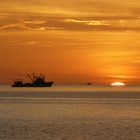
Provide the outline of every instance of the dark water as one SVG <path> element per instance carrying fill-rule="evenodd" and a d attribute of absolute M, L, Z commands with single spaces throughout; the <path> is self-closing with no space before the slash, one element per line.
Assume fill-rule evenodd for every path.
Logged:
<path fill-rule="evenodd" d="M 31 87 L 27 87 L 17 88 L 6 85 L 4 86 L 1 85 L 0 88 L 0 92 L 87 92 L 85 93 L 92 92 L 124 92 L 122 91 L 127 92 L 140 92 L 140 86 L 124 86 L 120 87 L 106 86 L 100 86 L 84 85 L 55 85 L 51 87 L 42 87 L 44 88 L 38 87 L 33 88 Z"/>
<path fill-rule="evenodd" d="M 54 86 L 50 88 L 13 88 L 9 86 L 0 86 L 0 99 L 4 98 L 24 98 L 28 97 L 28 99 L 31 98 L 67 98 L 90 98 L 88 99 L 96 98 L 101 99 L 105 98 L 112 99 L 118 98 L 123 99 L 135 99 L 139 100 L 140 98 L 140 87 L 126 87 L 128 86 L 123 87 L 119 87 L 103 86 L 86 86 L 82 85 L 80 86 Z"/>

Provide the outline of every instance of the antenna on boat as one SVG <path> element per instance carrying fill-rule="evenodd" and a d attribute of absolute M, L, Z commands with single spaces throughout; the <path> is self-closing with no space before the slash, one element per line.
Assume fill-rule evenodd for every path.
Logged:
<path fill-rule="evenodd" d="M 35 73 L 33 71 L 33 80 L 35 80 Z"/>
<path fill-rule="evenodd" d="M 40 75 L 44 80 L 45 78 L 45 74 L 44 76 L 41 72 Z"/>
<path fill-rule="evenodd" d="M 27 75 L 32 82 L 34 82 L 34 78 L 32 78 L 28 73 Z"/>
<path fill-rule="evenodd" d="M 43 75 L 44 80 L 45 79 L 45 75 Z"/>

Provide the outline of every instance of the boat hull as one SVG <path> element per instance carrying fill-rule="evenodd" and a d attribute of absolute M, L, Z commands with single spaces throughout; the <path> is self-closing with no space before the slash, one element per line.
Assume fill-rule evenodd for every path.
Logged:
<path fill-rule="evenodd" d="M 12 87 L 51 87 L 52 86 L 54 82 L 50 81 L 52 82 L 47 82 L 43 84 L 39 84 L 27 83 L 20 85 L 12 85 Z"/>

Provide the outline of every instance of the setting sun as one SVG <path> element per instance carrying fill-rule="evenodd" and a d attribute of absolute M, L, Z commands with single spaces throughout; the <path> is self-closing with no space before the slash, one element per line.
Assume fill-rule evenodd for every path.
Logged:
<path fill-rule="evenodd" d="M 125 86 L 127 84 L 120 82 L 114 82 L 110 85 L 113 86 Z"/>

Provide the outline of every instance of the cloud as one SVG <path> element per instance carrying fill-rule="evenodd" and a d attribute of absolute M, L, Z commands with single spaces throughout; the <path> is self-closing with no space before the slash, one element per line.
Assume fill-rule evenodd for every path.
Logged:
<path fill-rule="evenodd" d="M 43 0 L 23 0 L 25 1 L 19 0 L 3 0 L 0 4 L 0 30 L 8 30 L 13 31 L 22 29 L 26 30 L 39 31 L 58 30 L 75 31 L 140 31 L 140 20 L 139 16 L 140 12 L 139 8 L 140 6 L 140 0 L 128 0 L 124 2 L 120 0 L 115 1 L 109 0 L 73 0 L 69 1 L 65 0 L 57 1 L 59 0 L 53 0 L 49 1 Z"/>
<path fill-rule="evenodd" d="M 63 28 L 59 27 L 51 26 L 47 26 L 47 21 L 45 20 L 25 20 L 21 19 L 23 20 L 11 21 L 14 23 L 10 23 L 5 25 L 0 26 L 0 30 L 13 30 L 13 31 L 22 29 L 26 30 L 39 31 L 55 30 L 63 30 Z"/>
<path fill-rule="evenodd" d="M 41 31 L 54 30 L 63 30 L 65 28 L 53 27 L 39 27 L 41 28 L 37 28 L 35 29 Z"/>
<path fill-rule="evenodd" d="M 16 15 L 12 16 L 8 15 L 5 15 L 5 18 L 0 19 L 0 30 L 4 30 L 17 31 L 21 30 L 34 31 L 41 31 L 43 32 L 51 30 L 58 31 L 58 30 L 61 31 L 140 31 L 140 18 L 138 17 L 114 17 L 110 16 L 106 17 L 102 16 L 103 17 L 98 16 L 92 17 L 81 17 L 77 18 L 73 17 L 70 18 L 65 16 L 49 15 L 40 15 L 32 14 L 28 15 L 24 14 L 26 15 Z"/>
<path fill-rule="evenodd" d="M 28 13 L 56 14 L 76 16 L 76 17 L 79 16 L 87 15 L 85 16 L 92 15 L 92 16 L 99 15 L 128 15 L 133 14 L 133 11 L 138 11 L 134 9 L 138 9 L 140 5 L 139 0 L 133 0 L 133 3 L 128 0 L 124 2 L 123 2 L 120 0 L 115 1 L 109 0 L 73 0 L 69 1 L 65 0 L 58 1 L 60 0 L 53 0 L 49 1 L 43 0 L 19 0 L 3 0 L 0 4 L 0 12 L 13 13 L 22 13 L 26 11 Z M 137 1 L 137 4 L 133 4 L 136 3 Z"/>
<path fill-rule="evenodd" d="M 42 20 L 35 20 L 29 21 L 23 20 L 19 20 L 20 23 L 25 24 L 43 24 L 47 22 L 48 21 Z"/>
<path fill-rule="evenodd" d="M 139 15 L 140 11 L 139 9 L 140 5 L 140 1 L 138 0 L 124 0 L 126 1 L 119 0 L 115 1 L 111 0 L 73 0 L 69 1 L 65 0 L 58 1 L 60 0 L 53 0 L 49 1 L 43 0 L 19 0 L 3 0 L 0 4 L 0 10 L 1 12 L 16 13 L 22 13 L 26 11 L 28 12 L 26 13 L 35 13 L 54 14 L 69 15 L 73 16 L 73 15 L 77 17 L 85 15 L 88 16 L 88 15 L 95 16 L 99 15 L 101 16 L 106 15 L 119 16 L 130 16 L 130 15 L 134 16 Z"/>
<path fill-rule="evenodd" d="M 69 22 L 80 23 L 84 23 L 85 25 L 98 26 L 107 25 L 108 26 L 112 25 L 107 21 L 103 21 L 91 20 L 81 20 L 69 19 L 65 19 L 64 22 Z"/>
<path fill-rule="evenodd" d="M 32 40 L 26 40 L 22 41 L 24 40 L 20 40 L 16 41 L 18 40 L 14 41 L 8 41 L 7 43 L 13 46 L 24 47 L 37 47 L 35 46 L 42 47 L 48 47 L 52 45 L 52 41 L 46 40 L 34 40 L 30 39 Z"/>
<path fill-rule="evenodd" d="M 18 23 L 17 24 L 13 24 L 5 25 L 0 27 L 0 30 L 13 29 L 26 29 L 30 30 L 31 28 L 24 25 L 25 24 Z"/>

